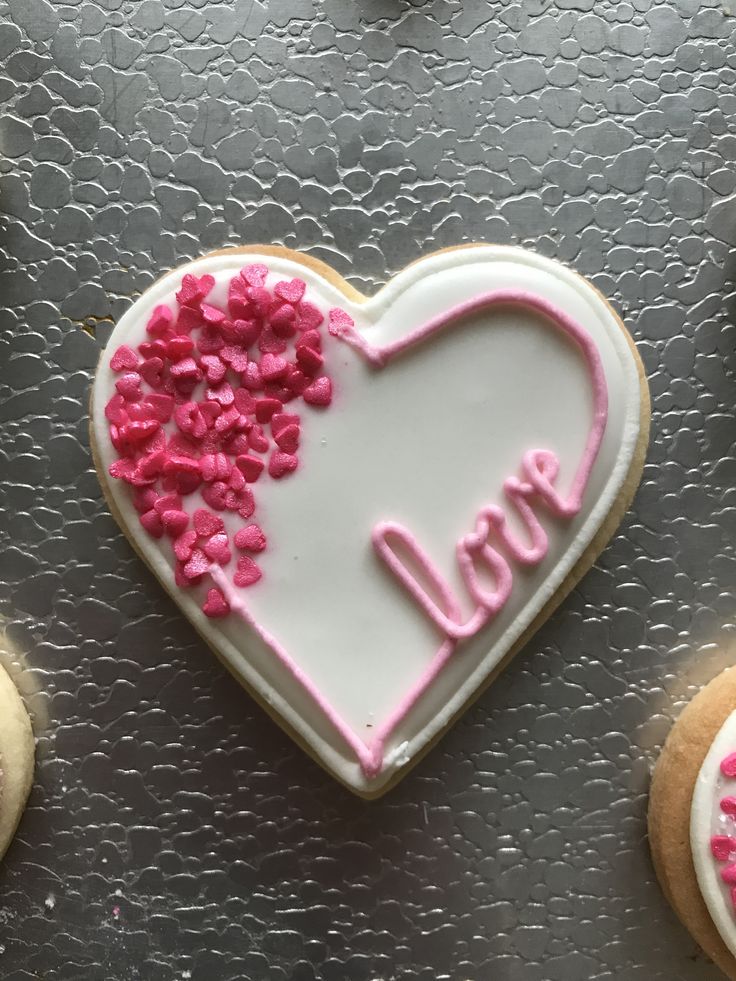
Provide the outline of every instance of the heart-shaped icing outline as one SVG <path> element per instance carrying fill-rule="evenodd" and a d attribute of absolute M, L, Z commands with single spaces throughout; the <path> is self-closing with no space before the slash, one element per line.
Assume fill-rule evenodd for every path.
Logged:
<path fill-rule="evenodd" d="M 640 422 L 637 441 L 618 497 L 581 556 L 545 606 L 496 665 L 484 681 L 442 727 L 442 732 L 488 684 L 549 615 L 592 563 L 612 534 L 636 489 L 643 464 L 648 434 L 648 393 L 636 347 L 617 317 L 617 322 L 627 340 L 637 367 L 640 391 Z M 331 720 L 343 737 L 352 747 L 361 762 L 368 784 L 361 788 L 347 782 L 350 789 L 367 797 L 378 796 L 394 783 L 408 766 L 416 763 L 441 733 L 437 735 L 380 787 L 372 788 L 383 757 L 383 743 L 414 702 L 427 688 L 442 667 L 443 660 L 440 655 L 435 669 L 429 669 L 415 691 L 402 702 L 401 710 L 394 713 L 390 721 L 377 729 L 378 737 L 367 745 L 343 722 L 283 649 L 253 621 L 244 605 L 240 604 L 242 618 L 255 629 Z M 203 257 L 197 263 L 219 255 L 237 255 L 255 260 L 269 256 L 280 257 L 303 266 L 333 285 L 349 300 L 362 307 L 376 302 L 383 291 L 373 298 L 363 297 L 326 265 L 308 256 L 285 249 L 257 246 L 220 250 Z M 168 591 L 173 594 L 172 586 L 139 547 L 125 519 L 117 506 L 95 441 L 93 424 L 92 429 L 93 451 L 103 490 L 113 513 L 127 537 Z M 313 756 L 345 783 L 344 777 L 334 771 L 301 734 L 296 731 L 243 677 L 214 646 L 217 655 L 288 732 Z M 364 357 L 379 367 L 396 353 L 423 337 L 420 329 L 413 340 L 404 340 L 380 349 L 372 348 L 358 334 L 344 339 L 361 350 Z M 506 247 L 466 246 L 460 249 L 488 249 L 518 259 L 530 254 Z M 427 329 L 431 332 L 446 326 L 460 315 L 456 310 L 452 316 L 441 316 Z M 213 579 L 221 588 L 230 584 L 219 568 L 210 571 Z M 543 302 L 536 307 L 554 321 L 561 313 L 557 310 L 543 310 Z M 188 270 L 188 265 L 173 271 L 178 277 Z M 496 302 L 514 300 L 513 296 L 495 297 Z M 530 296 L 525 299 L 534 307 L 536 298 Z M 577 276 L 589 291 L 593 286 Z M 427 262 L 431 256 L 417 262 Z"/>

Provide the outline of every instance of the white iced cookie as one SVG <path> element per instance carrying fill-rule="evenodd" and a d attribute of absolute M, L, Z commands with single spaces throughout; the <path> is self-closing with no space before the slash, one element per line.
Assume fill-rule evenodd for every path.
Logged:
<path fill-rule="evenodd" d="M 289 250 L 256 246 L 212 254 L 164 276 L 137 301 L 116 326 L 98 369 L 93 392 L 92 443 L 103 490 L 124 532 L 212 649 L 309 752 L 352 790 L 367 797 L 380 794 L 407 769 L 543 621 L 594 559 L 613 532 L 639 480 L 648 430 L 648 395 L 636 349 L 616 315 L 590 284 L 559 264 L 516 248 L 477 246 L 437 253 L 411 265 L 372 298 L 363 297 L 323 264 Z"/>
<path fill-rule="evenodd" d="M 4 669 L 0 666 L 0 858 L 4 855 L 15 832 L 26 804 L 33 780 L 35 747 L 30 721 L 22 700 L 13 682 Z"/>
<path fill-rule="evenodd" d="M 666 896 L 677 914 L 697 942 L 729 978 L 736 979 L 736 668 L 731 667 L 714 678 L 685 708 L 670 732 L 654 771 L 649 808 L 649 837 L 655 869 Z"/>

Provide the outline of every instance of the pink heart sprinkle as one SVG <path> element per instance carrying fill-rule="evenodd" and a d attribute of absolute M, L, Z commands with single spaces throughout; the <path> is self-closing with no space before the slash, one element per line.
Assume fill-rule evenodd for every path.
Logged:
<path fill-rule="evenodd" d="M 187 579 L 192 580 L 204 574 L 209 570 L 210 562 L 204 553 L 199 549 L 195 549 L 192 553 L 191 557 L 184 566 L 183 571 Z"/>
<path fill-rule="evenodd" d="M 105 409 L 105 417 L 111 422 L 118 426 L 124 424 L 127 420 L 127 414 L 125 410 L 125 400 L 121 394 L 117 393 L 109 399 Z"/>
<path fill-rule="evenodd" d="M 725 796 L 720 803 L 721 810 L 725 813 L 732 815 L 736 815 L 736 797 L 732 796 Z"/>
<path fill-rule="evenodd" d="M 249 488 L 245 487 L 238 494 L 239 503 L 238 514 L 244 519 L 248 519 L 254 513 L 255 507 L 255 501 L 252 493 Z"/>
<path fill-rule="evenodd" d="M 121 345 L 115 352 L 110 361 L 110 366 L 112 370 L 116 372 L 126 370 L 135 369 L 138 363 L 138 358 L 135 352 L 131 348 L 126 345 Z"/>
<path fill-rule="evenodd" d="M 166 346 L 166 354 L 170 361 L 178 361 L 190 355 L 194 348 L 194 343 L 190 337 L 185 335 L 177 335 L 169 340 Z"/>
<path fill-rule="evenodd" d="M 314 380 L 304 391 L 303 396 L 306 403 L 319 407 L 326 407 L 331 403 L 332 397 L 332 385 L 330 380 L 327 376 L 323 376 Z"/>
<path fill-rule="evenodd" d="M 206 377 L 209 383 L 213 385 L 219 384 L 225 377 L 227 370 L 227 366 L 221 358 L 221 356 L 211 354 L 209 355 L 202 355 L 200 359 L 200 365 L 205 372 Z"/>
<path fill-rule="evenodd" d="M 274 439 L 278 447 L 286 453 L 291 454 L 295 453 L 298 447 L 300 431 L 298 426 L 294 425 L 288 425 L 275 434 Z"/>
<path fill-rule="evenodd" d="M 302 279 L 295 278 L 290 281 L 282 281 L 277 283 L 274 287 L 274 293 L 289 303 L 295 305 L 301 301 L 304 295 L 306 288 L 306 284 Z"/>
<path fill-rule="evenodd" d="M 162 513 L 161 518 L 164 528 L 171 537 L 177 538 L 184 532 L 188 525 L 189 521 L 189 516 L 185 511 L 173 510 L 167 510 Z"/>
<path fill-rule="evenodd" d="M 725 777 L 732 778 L 736 777 L 736 752 L 728 755 L 721 761 L 720 768 L 722 773 Z"/>
<path fill-rule="evenodd" d="M 225 313 L 221 310 L 209 304 L 203 303 L 201 306 L 202 316 L 207 325 L 216 326 L 222 323 L 225 319 Z"/>
<path fill-rule="evenodd" d="M 303 301 L 299 307 L 299 329 L 302 331 L 316 330 L 323 322 L 324 318 L 320 310 L 313 304 L 307 301 Z"/>
<path fill-rule="evenodd" d="M 289 368 L 289 364 L 287 360 L 277 355 L 265 353 L 260 361 L 260 370 L 261 378 L 265 381 L 274 381 L 284 377 L 287 373 Z"/>
<path fill-rule="evenodd" d="M 162 423 L 168 422 L 173 414 L 175 402 L 173 396 L 159 393 L 151 393 L 145 396 L 144 402 L 151 406 L 157 419 Z"/>
<path fill-rule="evenodd" d="M 146 329 L 149 334 L 153 336 L 160 336 L 166 333 L 173 321 L 173 315 L 170 309 L 164 305 L 157 305 L 154 309 L 148 322 Z"/>
<path fill-rule="evenodd" d="M 251 391 L 256 391 L 261 387 L 262 383 L 260 372 L 257 362 L 253 361 L 248 363 L 241 376 L 242 383 L 244 387 Z"/>
<path fill-rule="evenodd" d="M 278 450 L 273 452 L 269 460 L 268 471 L 271 477 L 275 479 L 279 479 L 295 471 L 298 465 L 298 457 L 292 454 L 283 452 Z"/>
<path fill-rule="evenodd" d="M 226 494 L 229 489 L 225 483 L 221 481 L 217 481 L 204 487 L 201 492 L 203 500 L 213 509 L 219 511 L 225 510 L 226 506 Z"/>
<path fill-rule="evenodd" d="M 736 838 L 724 835 L 716 835 L 711 837 L 710 842 L 711 851 L 714 858 L 719 861 L 727 861 L 732 853 L 736 850 Z"/>
<path fill-rule="evenodd" d="M 201 354 L 214 354 L 221 350 L 224 345 L 224 341 L 219 330 L 210 326 L 206 326 L 200 333 L 197 343 L 197 347 Z"/>
<path fill-rule="evenodd" d="M 222 592 L 217 588 L 212 588 L 208 591 L 206 600 L 202 607 L 204 613 L 209 617 L 214 619 L 224 617 L 228 615 L 230 611 L 230 607 Z"/>
<path fill-rule="evenodd" d="M 183 510 L 182 498 L 177 494 L 170 494 L 159 497 L 155 503 L 154 507 L 158 514 L 161 515 L 168 510 Z"/>
<path fill-rule="evenodd" d="M 296 356 L 300 366 L 307 374 L 315 375 L 323 367 L 324 359 L 320 353 L 312 348 L 304 344 L 299 344 L 296 348 Z"/>
<path fill-rule="evenodd" d="M 311 382 L 311 378 L 299 369 L 291 367 L 286 382 L 288 389 L 292 394 L 297 396 L 303 394 L 309 386 Z"/>
<path fill-rule="evenodd" d="M 271 428 L 274 436 L 287 427 L 294 425 L 298 426 L 300 421 L 299 416 L 295 414 L 283 413 L 275 413 L 271 420 Z"/>
<path fill-rule="evenodd" d="M 161 538 L 164 533 L 164 529 L 160 515 L 154 510 L 150 510 L 140 515 L 139 519 L 141 524 L 150 535 L 155 538 Z"/>
<path fill-rule="evenodd" d="M 334 336 L 339 337 L 354 330 L 354 321 L 345 311 L 339 308 L 332 308 L 329 312 L 328 332 Z"/>
<path fill-rule="evenodd" d="M 277 335 L 271 327 L 267 327 L 261 332 L 258 342 L 258 349 L 263 353 L 281 354 L 285 352 L 288 346 L 287 341 L 284 337 Z"/>
<path fill-rule="evenodd" d="M 736 884 L 736 864 L 731 864 L 721 870 L 720 874 L 723 881 L 731 885 Z"/>
<path fill-rule="evenodd" d="M 200 508 L 194 512 L 193 518 L 194 528 L 200 537 L 210 537 L 224 531 L 224 521 L 217 515 L 213 514 L 206 509 Z"/>
<path fill-rule="evenodd" d="M 224 533 L 220 533 L 214 535 L 202 544 L 202 548 L 206 555 L 212 560 L 221 565 L 225 565 L 230 562 L 232 556 L 228 542 L 228 536 Z"/>
<path fill-rule="evenodd" d="M 319 352 L 321 351 L 321 336 L 317 330 L 308 330 L 302 334 L 299 343 Z"/>
<path fill-rule="evenodd" d="M 237 532 L 234 538 L 234 543 L 237 548 L 242 550 L 254 552 L 260 552 L 264 550 L 267 544 L 266 537 L 262 530 L 257 524 L 253 523 L 244 527 Z"/>
<path fill-rule="evenodd" d="M 256 457 L 249 455 L 239 455 L 235 461 L 236 465 L 248 482 L 254 482 L 257 480 L 264 468 L 264 464 L 262 460 Z"/>
<path fill-rule="evenodd" d="M 268 439 L 260 426 L 254 425 L 248 433 L 248 443 L 251 449 L 257 452 L 263 453 L 267 451 L 269 447 Z"/>
<path fill-rule="evenodd" d="M 176 558 L 182 562 L 187 562 L 191 557 L 194 546 L 197 541 L 197 533 L 192 529 L 188 529 L 175 540 L 173 547 Z"/>
<path fill-rule="evenodd" d="M 146 488 L 144 489 L 136 489 L 133 496 L 134 506 L 139 513 L 143 513 L 154 508 L 155 503 L 158 498 L 157 492 L 152 488 Z"/>
<path fill-rule="evenodd" d="M 261 571 L 254 561 L 246 556 L 241 556 L 238 560 L 236 572 L 233 579 L 235 585 L 239 587 L 246 587 L 255 583 L 260 579 L 262 575 Z"/>
<path fill-rule="evenodd" d="M 117 391 L 128 401 L 136 401 L 141 398 L 140 383 L 141 379 L 138 373 L 127 372 L 116 380 L 115 386 Z"/>
<path fill-rule="evenodd" d="M 259 423 L 264 423 L 269 421 L 272 417 L 274 413 L 279 411 L 282 407 L 282 403 L 278 400 L 273 398 L 261 398 L 256 401 L 255 412 L 256 418 Z"/>
<path fill-rule="evenodd" d="M 158 357 L 152 357 L 143 361 L 140 365 L 138 370 L 141 376 L 151 387 L 155 389 L 161 386 L 163 379 L 163 361 Z"/>
<path fill-rule="evenodd" d="M 228 382 L 224 382 L 216 388 L 211 388 L 207 389 L 206 396 L 207 400 L 218 402 L 221 406 L 226 407 L 232 405 L 234 401 L 234 395 L 232 387 Z"/>
<path fill-rule="evenodd" d="M 268 269 L 264 264 L 254 263 L 245 266 L 241 271 L 241 276 L 249 286 L 256 287 L 263 287 L 268 273 Z"/>

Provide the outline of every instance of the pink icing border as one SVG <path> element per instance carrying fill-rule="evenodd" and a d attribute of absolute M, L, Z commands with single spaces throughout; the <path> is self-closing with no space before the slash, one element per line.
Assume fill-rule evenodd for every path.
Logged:
<path fill-rule="evenodd" d="M 480 552 L 496 576 L 498 586 L 493 594 L 477 592 L 479 607 L 466 625 L 460 624 L 459 611 L 449 587 L 406 529 L 394 523 L 380 523 L 373 531 L 373 542 L 377 552 L 433 620 L 447 635 L 418 681 L 401 700 L 389 717 L 377 727 L 370 743 L 363 742 L 276 639 L 254 620 L 239 594 L 220 567 L 214 564 L 209 571 L 213 580 L 226 597 L 232 611 L 251 626 L 353 750 L 366 777 L 375 777 L 383 767 L 385 742 L 434 681 L 456 649 L 459 640 L 477 632 L 503 608 L 512 587 L 511 569 L 499 553 L 482 543 L 494 529 L 512 556 L 522 565 L 537 565 L 547 553 L 546 535 L 527 502 L 535 493 L 557 517 L 572 518 L 579 510 L 607 423 L 608 395 L 602 363 L 595 344 L 585 329 L 554 304 L 526 290 L 501 289 L 481 294 L 434 317 L 402 339 L 380 347 L 374 347 L 353 328 L 345 324 L 331 324 L 330 332 L 358 351 L 373 366 L 379 370 L 403 352 L 464 317 L 492 307 L 521 307 L 539 313 L 579 346 L 591 376 L 594 405 L 593 419 L 582 458 L 566 500 L 551 486 L 557 474 L 557 458 L 547 450 L 532 450 L 525 454 L 523 464 L 528 483 L 511 478 L 505 482 L 506 495 L 515 503 L 529 528 L 532 545 L 528 550 L 512 540 L 504 528 L 500 509 L 491 507 L 481 510 L 475 532 L 458 542 L 458 559 L 470 578 L 470 550 Z M 414 580 L 404 574 L 386 539 L 388 534 L 398 536 L 413 552 L 418 563 L 443 599 L 444 614 Z"/>

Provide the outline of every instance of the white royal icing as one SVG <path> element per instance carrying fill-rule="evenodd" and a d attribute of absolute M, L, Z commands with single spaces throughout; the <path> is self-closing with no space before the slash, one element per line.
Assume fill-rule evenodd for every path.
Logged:
<path fill-rule="evenodd" d="M 736 859 L 731 858 L 729 863 L 716 861 L 711 851 L 711 837 L 716 836 L 736 836 L 736 818 L 721 811 L 720 802 L 724 796 L 736 796 L 736 779 L 725 777 L 720 770 L 721 761 L 736 750 L 736 711 L 726 719 L 714 740 L 704 760 L 695 783 L 691 808 L 690 827 L 691 848 L 698 884 L 709 913 L 720 935 L 732 954 L 736 957 L 736 912 L 731 897 L 731 888 L 721 877 L 721 870 Z"/>
<path fill-rule="evenodd" d="M 538 255 L 509 247 L 482 246 L 432 255 L 410 266 L 364 303 L 353 302 L 313 269 L 284 257 L 227 253 L 198 260 L 163 277 L 128 310 L 114 330 L 95 380 L 93 427 L 105 482 L 130 535 L 153 568 L 168 583 L 182 610 L 237 675 L 292 727 L 330 771 L 357 792 L 376 792 L 439 733 L 480 686 L 561 585 L 607 516 L 628 473 L 640 431 L 640 382 L 636 358 L 615 314 L 592 286 L 563 266 Z M 514 588 L 496 620 L 461 645 L 425 693 L 387 739 L 380 772 L 367 775 L 354 752 L 306 692 L 247 624 L 233 616 L 212 622 L 199 610 L 202 594 L 174 586 L 170 543 L 149 538 L 140 526 L 127 485 L 106 475 L 115 457 L 103 411 L 116 382 L 108 360 L 121 343 L 135 347 L 143 338 L 152 307 L 163 302 L 176 310 L 174 296 L 185 272 L 214 275 L 217 285 L 207 302 L 224 304 L 228 279 L 248 262 L 263 262 L 270 270 L 269 282 L 297 277 L 307 282 L 307 297 L 324 311 L 337 305 L 348 312 L 371 345 L 389 345 L 451 307 L 494 289 L 528 290 L 582 324 L 594 342 L 604 373 L 608 396 L 608 420 L 579 513 L 564 523 L 539 511 L 550 545 L 545 558 L 533 569 L 514 568 Z M 269 547 L 258 559 L 264 578 L 242 594 L 251 616 L 281 643 L 353 731 L 368 741 L 374 724 L 390 715 L 400 697 L 415 684 L 438 646 L 437 630 L 380 561 L 370 542 L 373 529 L 382 521 L 397 521 L 411 529 L 458 597 L 468 596 L 455 559 L 455 544 L 472 530 L 478 510 L 491 503 L 505 507 L 510 525 L 523 540 L 526 529 L 509 507 L 501 489 L 507 477 L 518 474 L 523 453 L 539 446 L 560 457 L 559 487 L 568 488 L 584 451 L 593 413 L 590 376 L 577 349 L 540 316 L 515 308 L 471 314 L 449 332 L 408 352 L 376 372 L 349 346 L 326 336 L 323 352 L 336 395 L 328 411 L 303 411 L 299 470 L 287 479 L 271 483 L 258 500 L 257 519 L 268 535 Z"/>

